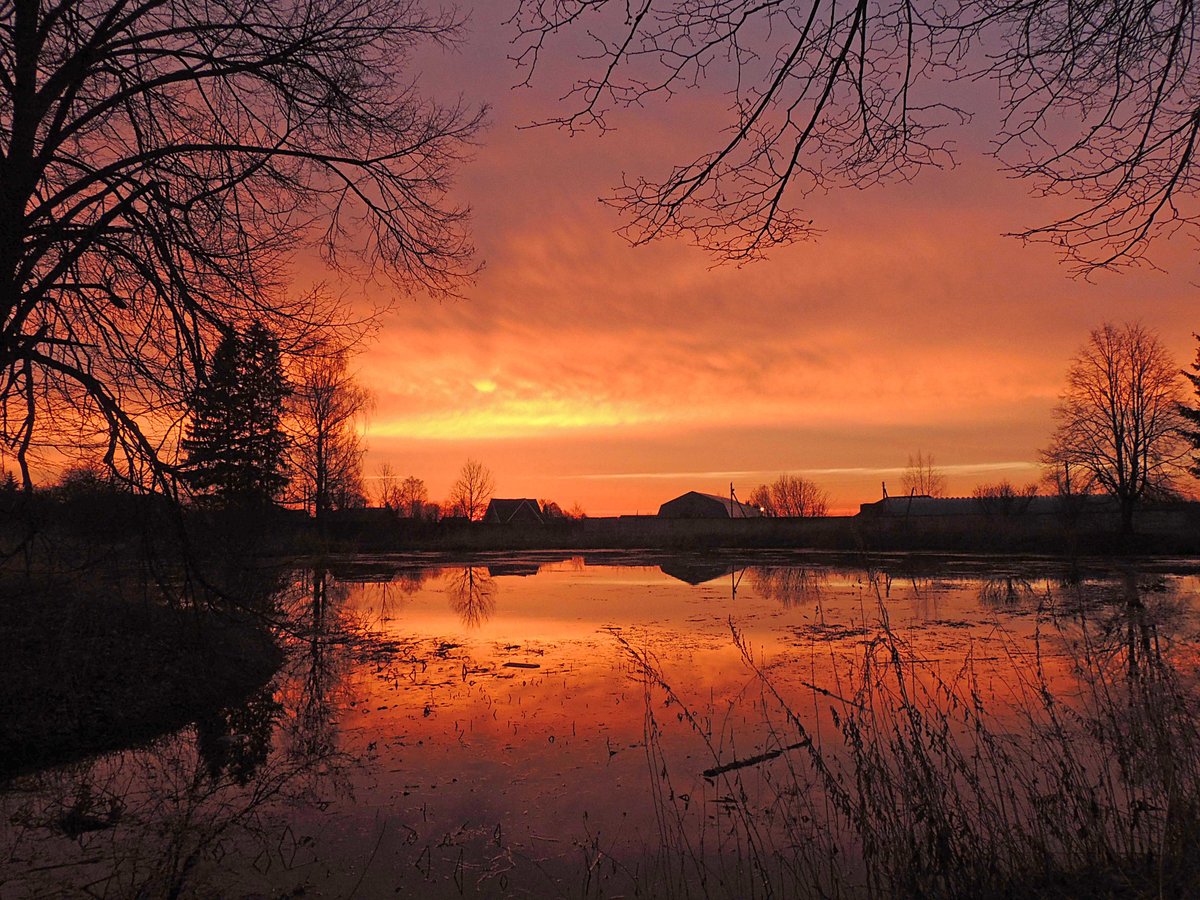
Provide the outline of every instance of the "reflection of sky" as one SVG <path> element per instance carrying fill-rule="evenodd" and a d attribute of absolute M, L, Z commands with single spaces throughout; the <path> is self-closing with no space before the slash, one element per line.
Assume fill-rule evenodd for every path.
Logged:
<path fill-rule="evenodd" d="M 581 566 L 579 560 L 543 563 L 537 576 L 495 576 L 492 615 L 466 623 L 457 608 L 465 567 L 450 566 L 426 583 L 384 629 L 384 638 L 409 643 L 422 665 L 364 666 L 352 678 L 357 704 L 341 718 L 347 745 L 376 743 L 379 778 L 356 815 L 422 817 L 429 803 L 432 830 L 451 829 L 459 822 L 505 822 L 506 837 L 541 859 L 558 860 L 581 829 L 608 836 L 608 849 L 618 856 L 659 840 L 647 794 L 644 738 L 647 710 L 640 673 L 616 635 L 653 663 L 712 736 L 723 762 L 775 745 L 765 733 L 760 690 L 732 640 L 730 625 L 737 626 L 756 663 L 809 726 L 826 716 L 835 696 L 853 696 L 867 644 L 880 634 L 881 615 L 920 664 L 914 679 L 932 690 L 936 678 L 965 691 L 971 683 L 990 715 L 1015 728 L 1022 697 L 1028 703 L 1038 667 L 1055 693 L 1078 700 L 1078 672 L 1068 651 L 1079 635 L 1068 614 L 1060 630 L 1036 612 L 1049 595 L 1070 606 L 1080 598 L 1120 599 L 1121 582 L 1070 590 L 1040 573 L 1021 577 L 1026 590 L 1013 603 L 996 605 L 980 597 L 989 581 L 972 576 L 880 574 L 877 591 L 863 570 L 748 566 L 732 598 L 729 576 L 693 586 L 653 566 Z M 699 777 L 712 758 L 673 704 L 654 689 L 651 706 L 675 792 L 690 794 L 703 810 L 728 787 Z M 371 620 L 383 586 L 351 586 L 346 607 Z M 1173 596 L 1190 604 L 1200 586 L 1194 578 L 1169 578 Z M 760 785 L 765 768 L 741 772 L 746 786 Z M 1178 620 L 1163 640 L 1189 631 Z M 1042 653 L 1035 655 L 1032 637 L 1040 628 Z"/>
<path fill-rule="evenodd" d="M 568 73 L 555 55 L 533 90 L 515 90 L 500 6 L 479 2 L 461 53 L 422 61 L 427 90 L 493 103 L 492 125 L 456 191 L 474 209 L 474 235 L 487 267 L 458 302 L 402 301 L 360 363 L 362 376 L 378 397 L 369 433 L 368 475 L 383 461 L 427 480 L 432 497 L 444 498 L 462 460 L 471 454 L 494 469 L 499 495 L 549 497 L 567 506 L 578 500 L 594 514 L 646 511 L 686 489 L 726 492 L 732 471 L 740 494 L 781 472 L 819 472 L 837 511 L 879 497 L 880 482 L 918 448 L 951 466 L 950 492 L 967 495 L 979 481 L 1030 481 L 1069 358 L 1097 323 L 1139 318 L 1160 332 L 1182 363 L 1192 356 L 1194 253 L 1186 240 L 1157 246 L 1155 259 L 1169 270 L 1100 277 L 1091 285 L 1070 280 L 1046 246 L 1024 247 L 1001 235 L 1045 218 L 1051 212 L 979 154 L 995 112 L 983 106 L 976 123 L 954 135 L 961 148 L 959 168 L 923 173 L 914 184 L 813 197 L 807 206 L 825 234 L 817 243 L 780 250 L 762 265 L 714 269 L 700 252 L 676 242 L 632 250 L 612 233 L 620 220 L 597 202 L 627 171 L 654 175 L 711 139 L 715 100 L 693 92 L 641 114 L 616 116 L 617 130 L 604 138 L 514 127 L 546 113 Z M 1017 464 L 997 476 L 995 464 Z M 974 103 L 990 92 L 972 89 Z"/>
<path fill-rule="evenodd" d="M 793 727 L 780 715 L 768 726 L 763 710 L 778 711 L 731 640 L 731 621 L 745 638 L 747 650 L 836 765 L 839 745 L 828 713 L 868 675 L 884 704 L 901 702 L 886 667 L 864 670 L 864 653 L 883 616 L 917 665 L 904 679 L 905 695 L 944 704 L 949 689 L 980 704 L 994 729 L 1017 740 L 1027 726 L 1012 710 L 1022 699 L 1036 708 L 1036 674 L 1043 673 L 1061 711 L 1087 701 L 1077 656 L 1085 647 L 1098 654 L 1119 716 L 1127 716 L 1129 647 L 1162 649 L 1188 684 L 1193 681 L 1197 576 L 1110 577 L 1065 587 L 1048 571 L 991 571 L 967 561 L 958 570 L 905 574 L 912 561 L 894 561 L 892 575 L 852 568 L 790 567 L 776 556 L 773 565 L 745 565 L 735 599 L 728 578 L 690 586 L 653 566 L 586 566 L 582 559 L 495 561 L 494 570 L 539 571 L 530 575 L 473 573 L 495 600 L 489 616 L 465 622 L 458 605 L 469 566 L 446 564 L 423 577 L 409 564 L 404 588 L 381 581 L 329 583 L 324 623 L 361 621 L 376 639 L 334 631 L 297 640 L 276 688 L 261 725 L 274 725 L 268 744 L 253 741 L 255 726 L 242 710 L 223 711 L 207 736 L 191 727 L 149 746 L 45 773 L 0 796 L 0 846 L 16 896 L 51 896 L 107 878 L 117 894 L 166 894 L 155 873 L 177 863 L 186 871 L 183 893 L 364 896 L 559 895 L 578 891 L 580 866 L 602 855 L 608 863 L 592 872 L 610 895 L 632 894 L 621 872 L 652 878 L 642 866 L 666 841 L 651 798 L 672 792 L 689 828 L 711 828 L 699 852 L 711 852 L 734 831 L 721 799 L 745 790 L 750 807 L 789 784 L 789 765 L 805 770 L 800 747 L 708 780 L 703 771 L 794 742 Z M 62 834 L 64 812 L 99 814 L 104 828 L 75 839 Z M 652 660 L 677 697 L 645 685 L 629 650 Z M 985 588 L 1011 580 L 1021 588 L 1012 602 L 995 603 Z M 230 761 L 253 754 L 254 776 L 243 791 Z M 303 584 L 289 599 L 301 625 L 313 622 Z M 664 569 L 705 563 L 698 556 L 661 560 Z M 374 560 L 359 572 L 381 578 L 386 561 Z M 777 820 L 764 815 L 756 825 L 768 837 Z M 811 794 L 787 798 L 787 808 L 802 809 Z M 658 756 L 647 757 L 646 738 L 652 731 Z M 1139 588 L 1144 606 L 1123 606 Z M 1062 761 L 1054 757 L 1045 771 L 1053 778 Z M 1015 785 L 1030 758 L 1020 753 Z"/>

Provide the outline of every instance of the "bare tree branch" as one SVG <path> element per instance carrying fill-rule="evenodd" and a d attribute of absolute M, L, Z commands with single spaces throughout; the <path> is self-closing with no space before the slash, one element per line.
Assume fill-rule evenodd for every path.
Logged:
<path fill-rule="evenodd" d="M 994 151 L 1002 164 L 1044 196 L 1064 197 L 1071 205 L 1063 216 L 1017 232 L 1022 239 L 1053 242 L 1077 274 L 1147 261 L 1148 246 L 1159 236 L 1200 224 L 1195 159 L 1200 120 L 1196 9 L 1190 0 L 949 0 L 641 0 L 635 5 L 609 0 L 517 0 L 510 22 L 516 31 L 513 58 L 528 83 L 554 38 L 585 31 L 595 50 L 582 56 L 585 72 L 564 94 L 565 112 L 539 124 L 607 130 L 612 111 L 669 99 L 683 90 L 699 89 L 724 98 L 727 115 L 710 137 L 710 150 L 660 176 L 627 178 L 607 201 L 624 213 L 623 234 L 634 243 L 683 235 L 726 262 L 759 258 L 772 247 L 811 237 L 817 229 L 797 205 L 814 191 L 911 178 L 924 167 L 951 165 L 954 147 L 946 127 L 967 122 L 970 112 L 945 101 L 950 81 L 966 77 L 993 79 L 1004 112 Z"/>
<path fill-rule="evenodd" d="M 19 389 L 3 394 L 26 411 L 1 438 L 22 457 L 35 446 L 31 435 L 61 418 L 101 418 L 117 451 L 161 456 L 184 411 L 183 400 L 220 336 L 260 320 L 291 350 L 311 343 L 324 328 L 353 322 L 323 294 L 290 295 L 290 259 L 299 247 L 317 247 L 333 266 L 361 265 L 390 277 L 398 289 L 449 293 L 475 270 L 464 230 L 466 211 L 446 201 L 451 177 L 481 125 L 483 110 L 434 103 L 420 94 L 405 66 L 419 45 L 456 43 L 461 25 L 452 13 L 426 10 L 420 0 L 208 0 L 0 0 L 0 379 Z"/>

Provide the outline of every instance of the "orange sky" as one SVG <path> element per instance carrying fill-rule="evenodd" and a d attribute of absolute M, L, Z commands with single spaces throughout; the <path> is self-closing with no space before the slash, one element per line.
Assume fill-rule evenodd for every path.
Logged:
<path fill-rule="evenodd" d="M 1194 358 L 1196 247 L 1184 237 L 1154 247 L 1154 260 L 1167 270 L 1101 276 L 1092 284 L 1072 280 L 1047 246 L 1024 247 L 1002 233 L 1046 219 L 1050 210 L 978 152 L 988 140 L 987 113 L 959 135 L 959 168 L 922 174 L 913 184 L 833 192 L 805 205 L 826 235 L 743 268 L 721 267 L 682 242 L 632 249 L 613 233 L 620 218 L 596 202 L 627 172 L 652 174 L 705 144 L 714 126 L 717 99 L 696 95 L 615 120 L 620 129 L 602 138 L 515 127 L 552 110 L 547 92 L 516 91 L 496 4 L 479 4 L 470 41 L 458 55 L 423 62 L 427 90 L 493 104 L 492 124 L 455 194 L 473 207 L 473 234 L 486 267 L 459 302 L 402 297 L 356 366 L 377 400 L 368 427 L 367 478 L 383 463 L 425 480 L 434 499 L 444 499 L 461 463 L 470 455 L 493 470 L 498 496 L 529 496 L 582 504 L 591 515 L 655 511 L 661 502 L 689 489 L 724 493 L 733 480 L 741 497 L 781 472 L 808 475 L 828 489 L 836 511 L 878 498 L 881 480 L 896 490 L 909 453 L 930 452 L 948 474 L 950 493 L 967 494 L 981 481 L 1037 479 L 1036 455 L 1052 428 L 1050 412 L 1072 354 L 1101 321 L 1139 319 L 1159 331 L 1182 365 Z M 340 285 L 350 293 L 386 300 L 386 287 Z"/>

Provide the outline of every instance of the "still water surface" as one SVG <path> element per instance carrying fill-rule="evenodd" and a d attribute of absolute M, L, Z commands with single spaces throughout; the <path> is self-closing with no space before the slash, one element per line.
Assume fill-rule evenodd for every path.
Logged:
<path fill-rule="evenodd" d="M 1082 697 L 1080 647 L 1102 652 L 1103 665 L 1133 672 L 1142 653 L 1166 654 L 1194 676 L 1198 579 L 1185 568 L 1071 573 L 1051 563 L 884 560 L 871 567 L 777 554 L 753 558 L 512 556 L 451 563 L 405 558 L 358 558 L 321 570 L 296 570 L 279 600 L 289 661 L 271 684 L 247 703 L 142 747 L 23 778 L 0 797 L 0 896 L 614 896 L 641 893 L 779 893 L 746 862 L 767 847 L 786 847 L 799 792 L 810 811 L 830 802 L 817 788 L 778 790 L 810 753 L 803 741 L 831 738 L 839 709 L 861 709 L 867 656 L 884 636 L 915 664 L 909 677 L 949 703 L 960 687 L 1003 733 L 1020 729 L 1024 705 L 1046 686 L 1069 702 Z M 1134 626 L 1119 613 L 1132 605 L 1150 612 Z M 832 863 L 854 885 L 855 862 Z"/>

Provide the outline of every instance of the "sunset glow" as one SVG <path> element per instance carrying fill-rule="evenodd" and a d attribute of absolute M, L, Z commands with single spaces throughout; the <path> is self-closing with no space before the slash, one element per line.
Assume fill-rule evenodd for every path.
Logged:
<path fill-rule="evenodd" d="M 1140 320 L 1158 332 L 1183 366 L 1193 353 L 1194 248 L 1184 239 L 1157 243 L 1152 259 L 1162 267 L 1075 281 L 1049 248 L 1004 236 L 1048 213 L 1047 201 L 1032 198 L 985 156 L 989 116 L 960 132 L 959 167 L 923 173 L 914 183 L 811 197 L 806 204 L 824 235 L 744 267 L 722 266 L 680 241 L 633 248 L 613 233 L 622 221 L 598 202 L 627 171 L 658 171 L 672 158 L 667 148 L 702 143 L 709 127 L 700 101 L 689 100 L 621 119 L 621 128 L 603 137 L 517 127 L 541 115 L 554 98 L 507 89 L 515 81 L 497 11 L 482 3 L 474 14 L 471 44 L 459 54 L 430 62 L 428 84 L 479 86 L 479 99 L 493 104 L 492 125 L 458 186 L 458 196 L 473 208 L 473 229 L 485 267 L 460 300 L 401 299 L 356 365 L 377 400 L 368 428 L 367 481 L 383 462 L 424 479 L 434 497 L 443 497 L 465 457 L 481 459 L 495 474 L 498 495 L 543 497 L 583 505 L 592 515 L 651 511 L 683 489 L 744 492 L 782 472 L 812 475 L 830 491 L 833 511 L 851 511 L 875 498 L 917 449 L 930 453 L 949 476 L 949 492 L 963 495 L 987 480 L 1033 481 L 1069 360 L 1092 328 L 1104 321 Z"/>

